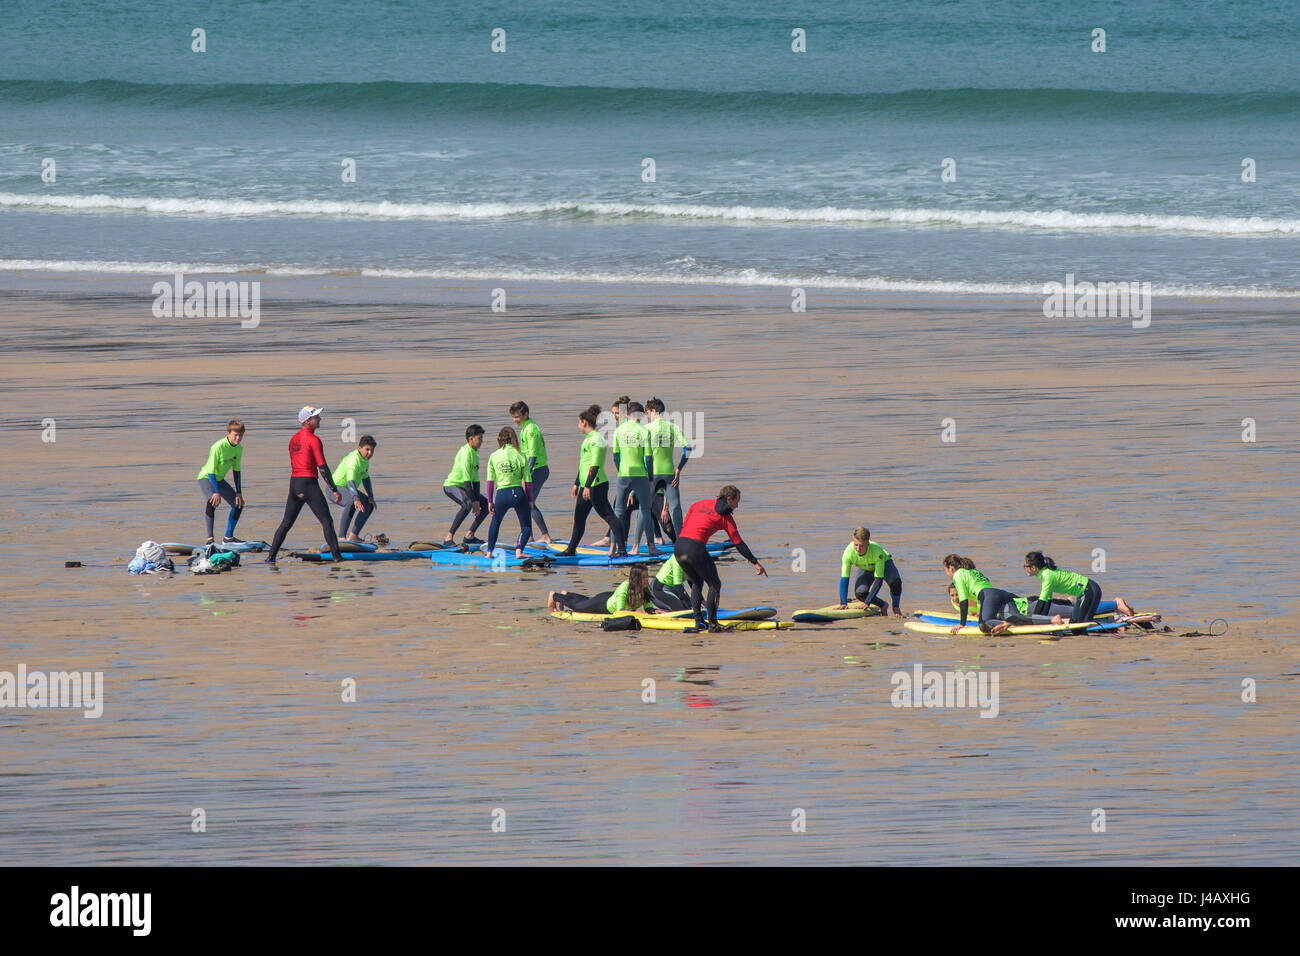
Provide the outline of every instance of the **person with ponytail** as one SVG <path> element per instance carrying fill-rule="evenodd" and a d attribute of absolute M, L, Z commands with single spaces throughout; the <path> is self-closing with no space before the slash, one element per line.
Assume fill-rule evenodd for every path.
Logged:
<path fill-rule="evenodd" d="M 1012 625 L 998 618 L 1004 607 L 1009 601 L 1014 608 L 1014 594 L 993 587 L 985 575 L 977 569 L 973 559 L 950 553 L 943 560 L 942 565 L 946 574 L 951 578 L 961 622 L 950 629 L 950 633 L 957 634 L 961 628 L 966 626 L 971 602 L 977 602 L 979 629 L 987 634 L 997 635 L 1007 630 Z"/>
<path fill-rule="evenodd" d="M 527 461 L 519 450 L 518 435 L 512 427 L 506 426 L 498 434 L 498 449 L 490 456 L 487 466 L 487 497 L 491 518 L 487 543 L 483 554 L 492 557 L 502 520 L 508 511 L 515 510 L 520 522 L 520 533 L 516 543 L 516 558 L 523 559 L 523 548 L 531 536 L 531 510 L 530 501 L 532 496 L 531 477 L 528 473 Z"/>
<path fill-rule="evenodd" d="M 716 563 L 707 550 L 707 543 L 715 533 L 725 530 L 738 551 L 756 568 L 756 574 L 766 576 L 766 570 L 742 540 L 733 516 L 741 498 L 741 492 L 734 485 L 726 485 L 720 490 L 716 499 L 697 501 L 689 508 L 674 547 L 674 555 L 691 586 L 691 606 L 697 630 L 722 631 L 717 616 L 721 585 Z M 705 583 L 708 587 L 707 606 L 707 621 L 702 612 L 702 593 Z"/>
<path fill-rule="evenodd" d="M 602 409 L 597 405 L 593 404 L 578 414 L 578 427 L 585 437 L 581 446 L 578 472 L 571 493 L 575 500 L 574 523 L 567 547 L 561 554 L 567 556 L 575 555 L 585 530 L 588 515 L 593 508 L 608 525 L 611 535 L 603 542 L 610 545 L 610 557 L 623 557 L 627 556 L 625 532 L 621 522 L 617 520 L 608 499 L 609 485 L 605 470 L 607 446 L 596 425 Z"/>
<path fill-rule="evenodd" d="M 631 610 L 655 613 L 656 609 L 651 597 L 646 568 L 640 564 L 630 567 L 628 579 L 611 591 L 606 591 L 590 597 L 575 592 L 563 591 L 551 591 L 548 596 L 548 610 L 552 612 L 564 609 L 586 613 L 611 614 Z"/>
<path fill-rule="evenodd" d="M 1101 600 L 1102 592 L 1100 587 L 1094 580 L 1076 573 L 1059 569 L 1053 559 L 1044 555 L 1041 551 L 1031 551 L 1025 555 L 1024 568 L 1027 574 L 1038 579 L 1040 586 L 1039 598 L 1031 608 L 1031 613 L 1038 615 L 1050 613 L 1053 594 L 1062 594 L 1074 596 L 1075 600 L 1068 620 L 1071 624 L 1093 620 Z M 1121 598 L 1116 598 L 1116 608 L 1119 613 L 1130 617 L 1134 610 Z M 1053 624 L 1065 623 L 1065 618 L 1060 613 L 1052 616 Z"/>

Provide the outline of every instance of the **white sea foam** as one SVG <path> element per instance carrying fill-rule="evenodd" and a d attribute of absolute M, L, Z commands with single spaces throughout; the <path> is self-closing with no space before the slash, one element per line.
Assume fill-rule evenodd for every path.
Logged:
<path fill-rule="evenodd" d="M 985 282 L 775 274 L 748 269 L 702 274 L 638 271 L 618 273 L 554 270 L 400 269 L 364 267 L 346 270 L 289 265 L 209 263 L 0 259 L 0 272 L 40 271 L 45 272 L 159 275 L 163 274 L 243 274 L 287 277 L 356 276 L 381 279 L 546 282 L 720 286 L 800 287 L 875 292 L 1043 296 L 1043 282 L 1027 283 Z M 1300 299 L 1300 288 L 1271 288 L 1152 283 L 1153 295 L 1184 298 L 1227 298 Z"/>
<path fill-rule="evenodd" d="M 540 203 L 472 202 L 410 203 L 319 200 L 260 201 L 204 198 L 126 197 L 103 195 L 56 195 L 0 193 L 0 208 L 81 212 L 113 211 L 157 215 L 232 217 L 319 217 L 370 220 L 484 220 L 543 216 L 711 222 L 734 224 L 953 227 L 1065 231 L 1127 231 L 1230 236 L 1300 236 L 1300 219 L 1101 212 L 892 208 L 723 206 L 673 203 L 639 204 L 608 202 L 554 202 Z"/>

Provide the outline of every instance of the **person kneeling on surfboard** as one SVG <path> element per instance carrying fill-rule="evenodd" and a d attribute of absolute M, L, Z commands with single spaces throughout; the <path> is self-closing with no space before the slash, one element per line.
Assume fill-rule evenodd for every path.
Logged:
<path fill-rule="evenodd" d="M 707 551 L 707 543 L 715 533 L 725 530 L 738 551 L 756 568 L 756 574 L 766 576 L 767 572 L 742 539 L 732 514 L 741 501 L 741 492 L 734 485 L 725 485 L 714 500 L 700 500 L 690 506 L 675 544 L 674 555 L 691 585 L 691 605 L 697 629 L 715 632 L 723 630 L 717 619 L 721 583 L 715 560 Z M 708 616 L 706 621 L 702 613 L 702 589 L 707 582 L 708 588 L 707 604 Z"/>
<path fill-rule="evenodd" d="M 527 461 L 519 450 L 518 436 L 513 428 L 506 426 L 501 429 L 497 438 L 499 447 L 489 458 L 487 488 L 491 519 L 488 538 L 484 554 L 489 557 L 493 555 L 501 523 L 507 510 L 515 510 L 520 522 L 520 532 L 515 551 L 516 558 L 523 559 L 525 545 L 531 536 L 531 504 L 532 490 L 528 475 Z"/>
<path fill-rule="evenodd" d="M 466 546 L 483 543 L 475 534 L 479 526 L 489 516 L 488 500 L 480 492 L 480 473 L 479 452 L 485 431 L 479 424 L 472 424 L 465 429 L 466 443 L 460 447 L 455 457 L 451 471 L 444 481 L 443 492 L 458 505 L 459 509 L 443 542 L 447 546 L 454 544 L 454 537 L 463 520 L 473 511 L 475 518 L 462 544 Z"/>
<path fill-rule="evenodd" d="M 291 477 L 289 493 L 282 521 L 273 538 L 266 563 L 274 566 L 279 548 L 298 517 L 304 502 L 309 506 L 321 524 L 325 534 L 325 539 L 335 561 L 343 561 L 328 505 L 317 481 L 317 472 L 325 480 L 336 504 L 341 503 L 341 496 L 332 483 L 333 475 L 325 460 L 322 443 L 315 433 L 320 426 L 323 409 L 304 405 L 297 418 L 302 426 L 290 440 Z"/>
<path fill-rule="evenodd" d="M 650 584 L 651 598 L 659 609 L 667 611 L 681 611 L 690 608 L 690 598 L 683 585 L 685 575 L 675 556 L 672 556 L 663 564 Z"/>
<path fill-rule="evenodd" d="M 854 529 L 852 540 L 843 553 L 842 560 L 842 573 L 839 586 L 840 606 L 844 610 L 848 605 L 848 588 L 852 567 L 863 569 L 854 587 L 855 596 L 864 609 L 873 604 L 878 607 L 882 616 L 888 616 L 887 605 L 876 596 L 883 583 L 888 583 L 894 614 L 900 617 L 904 615 L 900 605 L 902 589 L 901 577 L 889 552 L 870 538 L 870 530 L 864 527 Z"/>
<path fill-rule="evenodd" d="M 960 624 L 950 629 L 950 633 L 955 635 L 967 624 L 970 601 L 978 601 L 979 629 L 987 634 L 996 635 L 1007 630 L 1011 625 L 997 617 L 1005 604 L 1015 598 L 1010 592 L 993 587 L 987 578 L 976 567 L 972 559 L 955 554 L 949 554 L 943 560 L 943 569 L 951 579 L 954 586 L 960 614 Z"/>
<path fill-rule="evenodd" d="M 1101 588 L 1095 581 L 1077 573 L 1060 570 L 1052 559 L 1044 556 L 1041 551 L 1031 551 L 1025 555 L 1024 568 L 1029 576 L 1037 577 L 1040 583 L 1040 594 L 1031 611 L 1035 614 L 1048 614 L 1053 594 L 1063 594 L 1077 596 L 1068 620 L 1072 623 L 1092 621 L 1102 598 Z M 1116 607 L 1120 614 L 1130 617 L 1134 610 L 1121 598 L 1116 598 Z M 1053 624 L 1065 623 L 1064 614 L 1055 614 L 1051 619 Z"/>
<path fill-rule="evenodd" d="M 241 481 L 242 444 L 245 428 L 242 422 L 232 418 L 228 423 L 226 436 L 211 445 L 207 460 L 196 477 L 205 499 L 206 544 L 214 543 L 214 521 L 216 508 L 224 498 L 231 507 L 222 544 L 244 543 L 233 535 L 244 505 Z M 232 472 L 235 484 L 233 489 L 225 479 L 227 472 Z"/>
<path fill-rule="evenodd" d="M 369 463 L 376 449 L 377 442 L 371 435 L 363 435 L 358 444 L 358 448 L 347 455 L 333 473 L 332 484 L 346 499 L 338 530 L 338 538 L 359 543 L 361 529 L 376 509 L 377 505 L 369 472 Z M 355 515 L 355 522 L 349 535 L 349 527 Z M 364 491 L 358 487 L 358 481 L 364 487 Z"/>
<path fill-rule="evenodd" d="M 602 592 L 590 597 L 575 592 L 563 591 L 551 591 L 548 596 L 548 610 L 554 612 L 563 609 L 585 613 L 612 614 L 631 609 L 654 613 L 656 609 L 650 595 L 646 569 L 639 564 L 629 568 L 629 578 L 613 590 Z"/>

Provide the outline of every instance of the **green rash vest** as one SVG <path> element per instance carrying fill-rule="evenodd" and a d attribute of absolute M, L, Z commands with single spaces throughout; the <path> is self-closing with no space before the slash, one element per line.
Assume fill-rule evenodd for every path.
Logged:
<path fill-rule="evenodd" d="M 627 599 L 630 581 L 625 581 L 618 586 L 607 601 L 607 610 L 610 614 L 628 610 Z M 647 594 L 647 601 L 643 609 L 650 610 L 654 607 Z"/>
<path fill-rule="evenodd" d="M 665 562 L 657 573 L 655 579 L 667 587 L 682 585 L 685 579 L 684 572 L 673 555 Z"/>
<path fill-rule="evenodd" d="M 495 482 L 495 490 L 499 491 L 522 486 L 527 476 L 527 462 L 522 453 L 511 444 L 500 448 L 488 458 L 488 482 Z"/>
<path fill-rule="evenodd" d="M 469 485 L 480 481 L 480 470 L 479 451 L 466 443 L 460 447 L 455 457 L 452 469 L 444 482 L 444 487 Z"/>
<path fill-rule="evenodd" d="M 214 474 L 218 481 L 223 480 L 228 472 L 232 470 L 237 472 L 241 471 L 243 444 L 231 445 L 226 437 L 224 436 L 210 447 L 209 453 L 206 463 L 196 477 L 197 480 L 203 480 L 210 474 Z"/>
<path fill-rule="evenodd" d="M 581 487 L 585 487 L 587 483 L 587 478 L 591 468 L 597 467 L 597 473 L 592 485 L 599 485 L 608 481 L 605 469 L 607 447 L 598 430 L 592 429 L 583 440 L 580 451 L 579 469 L 576 482 Z"/>
<path fill-rule="evenodd" d="M 854 566 L 870 571 L 876 577 L 883 577 L 885 564 L 892 556 L 874 540 L 869 543 L 865 553 L 859 554 L 854 544 L 850 543 L 846 548 L 842 557 L 842 572 L 841 577 L 848 578 Z"/>
<path fill-rule="evenodd" d="M 530 417 L 522 426 L 519 433 L 522 454 L 526 458 L 535 458 L 534 468 L 540 468 L 547 465 L 547 456 L 545 444 L 540 428 Z"/>
<path fill-rule="evenodd" d="M 360 486 L 365 479 L 369 477 L 369 461 L 362 456 L 359 450 L 355 450 L 344 457 L 332 475 L 332 481 L 335 486 L 341 488 L 346 487 L 350 481 L 356 486 Z"/>
<path fill-rule="evenodd" d="M 979 594 L 985 589 L 992 586 L 989 580 L 977 569 L 960 568 L 954 574 L 952 580 L 956 588 L 959 603 L 964 600 L 968 602 L 968 608 L 973 606 L 977 611 Z"/>
<path fill-rule="evenodd" d="M 669 476 L 675 474 L 677 462 L 675 452 L 677 447 L 685 448 L 687 444 L 686 439 L 681 429 L 675 424 L 660 416 L 648 425 L 647 429 L 653 448 L 653 465 L 656 476 L 662 475 Z"/>
<path fill-rule="evenodd" d="M 613 451 L 618 457 L 619 477 L 646 477 L 645 459 L 649 453 L 649 434 L 646 429 L 633 419 L 627 419 L 616 430 L 613 437 Z"/>
<path fill-rule="evenodd" d="M 1028 605 L 1029 599 L 1026 597 L 1014 597 L 1013 602 L 1018 612 L 1022 615 L 1029 616 L 1029 610 Z M 950 601 L 954 610 L 960 610 L 959 604 L 954 601 Z"/>
<path fill-rule="evenodd" d="M 1050 601 L 1054 593 L 1068 594 L 1073 596 L 1082 595 L 1090 579 L 1077 573 L 1061 570 L 1041 569 L 1038 575 L 1040 582 L 1040 590 L 1039 601 Z"/>

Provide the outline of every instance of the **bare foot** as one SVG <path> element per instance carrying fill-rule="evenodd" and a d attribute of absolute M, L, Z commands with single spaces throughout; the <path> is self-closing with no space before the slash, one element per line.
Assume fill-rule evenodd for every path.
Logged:
<path fill-rule="evenodd" d="M 1053 616 L 1051 620 L 1053 624 L 1059 625 L 1065 623 L 1064 618 L 1058 614 Z"/>
<path fill-rule="evenodd" d="M 1000 635 L 1008 630 L 1011 625 L 1005 621 L 999 621 L 991 625 L 988 633 L 992 636 Z"/>
<path fill-rule="evenodd" d="M 1117 609 L 1123 616 L 1133 616 L 1135 613 L 1134 609 L 1121 597 L 1115 600 Z"/>

